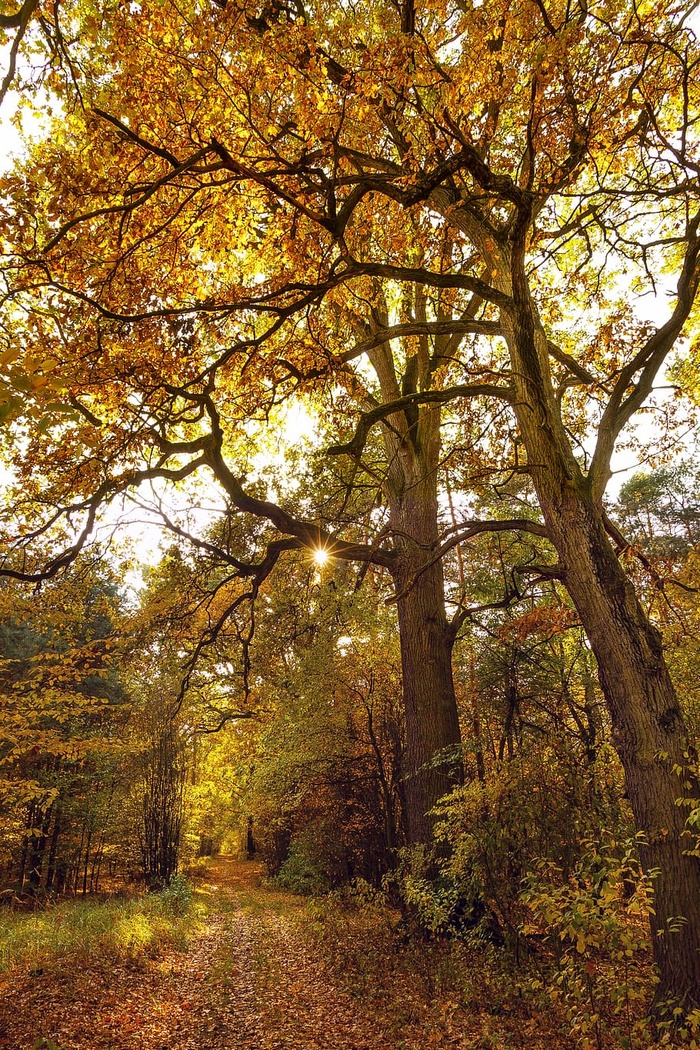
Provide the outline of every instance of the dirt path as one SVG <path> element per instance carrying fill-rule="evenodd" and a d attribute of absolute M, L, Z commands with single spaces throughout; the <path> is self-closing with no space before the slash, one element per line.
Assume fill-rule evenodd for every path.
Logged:
<path fill-rule="evenodd" d="M 196 893 L 206 916 L 185 950 L 118 964 L 106 957 L 48 965 L 38 972 L 16 969 L 0 982 L 0 1050 L 525 1050 L 545 1050 L 553 1045 L 563 1050 L 573 1044 L 560 1037 L 555 1017 L 531 1009 L 508 989 L 508 978 L 485 966 L 480 953 L 460 957 L 449 943 L 402 940 L 386 912 L 348 911 L 330 903 L 311 903 L 261 882 L 258 866 L 222 857 L 212 863 L 207 882 Z"/>
<path fill-rule="evenodd" d="M 155 962 L 141 960 L 137 965 L 113 967 L 99 961 L 86 972 L 51 971 L 9 982 L 0 993 L 0 1046 L 9 1050 L 206 1050 L 393 1050 L 401 1046 L 374 1020 L 370 1025 L 351 995 L 339 989 L 303 934 L 303 905 L 291 896 L 260 887 L 259 872 L 255 865 L 221 857 L 211 868 L 207 925 L 183 954 L 173 952 Z"/>

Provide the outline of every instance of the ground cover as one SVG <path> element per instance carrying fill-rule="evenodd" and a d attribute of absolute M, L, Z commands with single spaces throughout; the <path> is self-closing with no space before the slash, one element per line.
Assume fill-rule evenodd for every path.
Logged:
<path fill-rule="evenodd" d="M 182 895 L 88 904 L 67 902 L 47 912 L 7 920 L 0 934 L 5 970 L 0 981 L 0 1046 L 7 1050 L 289 1050 L 423 1050 L 427 1048 L 482 1050 L 555 1047 L 567 1050 L 581 1044 L 562 1035 L 563 1016 L 521 990 L 497 953 L 438 940 L 420 941 L 407 935 L 397 916 L 382 909 L 333 900 L 310 901 L 265 883 L 259 865 L 223 857 L 214 862 L 188 906 Z M 59 934 L 53 941 L 47 931 L 49 922 L 58 923 Z M 26 931 L 36 933 L 33 949 L 27 950 Z"/>

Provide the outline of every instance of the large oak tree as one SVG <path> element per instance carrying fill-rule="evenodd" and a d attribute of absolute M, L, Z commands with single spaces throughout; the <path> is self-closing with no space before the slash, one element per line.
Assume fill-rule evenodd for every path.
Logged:
<path fill-rule="evenodd" d="M 411 764 L 408 783 L 421 785 L 413 805 L 414 839 L 426 835 L 425 810 L 450 779 L 450 770 L 425 768 L 434 753 L 459 742 L 448 655 L 456 626 L 446 619 L 441 557 L 475 531 L 509 524 L 467 522 L 441 534 L 437 478 L 446 442 L 491 415 L 511 437 L 510 460 L 494 466 L 528 475 L 540 507 L 552 555 L 538 571 L 562 579 L 576 606 L 598 663 L 647 869 L 657 869 L 653 923 L 662 990 L 700 1001 L 700 869 L 686 848 L 682 782 L 695 779 L 683 716 L 666 668 L 659 634 L 645 615 L 618 557 L 622 539 L 607 519 L 603 501 L 617 439 L 648 399 L 665 360 L 688 329 L 700 279 L 698 45 L 687 23 L 693 4 L 677 0 L 642 5 L 626 0 L 527 0 L 330 3 L 172 5 L 146 1 L 126 7 L 64 6 L 45 78 L 63 107 L 49 138 L 5 185 L 7 393 L 3 415 L 42 417 L 23 443 L 21 538 L 10 545 L 4 571 L 28 579 L 60 570 L 89 535 L 100 505 L 138 483 L 158 478 L 177 482 L 203 468 L 214 475 L 232 510 L 270 523 L 257 563 L 228 554 L 231 569 L 258 584 L 285 548 L 326 545 L 339 557 L 375 563 L 391 572 L 399 606 Z M 361 408 L 356 430 L 329 452 L 350 458 L 383 492 L 389 518 L 338 523 L 335 530 L 248 490 L 235 465 L 248 420 L 295 390 L 312 390 L 335 405 Z M 661 276 L 670 292 L 657 325 L 635 318 L 635 295 L 656 290 Z M 67 533 L 49 564 L 32 562 L 31 540 L 51 529 Z M 382 433 L 384 452 L 377 467 L 374 431 Z"/>

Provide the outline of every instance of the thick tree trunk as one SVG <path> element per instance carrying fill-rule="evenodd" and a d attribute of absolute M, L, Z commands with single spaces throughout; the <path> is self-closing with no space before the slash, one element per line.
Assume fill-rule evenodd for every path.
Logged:
<path fill-rule="evenodd" d="M 392 521 L 401 545 L 401 562 L 395 574 L 395 586 L 399 595 L 398 612 L 401 651 L 406 740 L 404 771 L 407 837 L 410 844 L 430 841 L 434 819 L 429 813 L 440 798 L 462 780 L 461 736 L 452 670 L 453 633 L 446 617 L 442 568 L 439 563 L 421 572 L 426 556 L 425 547 L 434 542 L 437 534 L 437 496 L 421 500 L 420 485 L 417 490 L 393 508 Z"/>
<path fill-rule="evenodd" d="M 579 614 L 597 661 L 599 676 L 612 723 L 613 742 L 624 768 L 627 792 L 640 838 L 640 856 L 645 871 L 653 877 L 654 896 L 651 920 L 653 950 L 661 979 L 656 999 L 675 998 L 700 1006 L 700 861 L 687 853 L 694 843 L 686 828 L 687 810 L 677 802 L 682 797 L 700 797 L 682 713 L 664 659 L 661 635 L 649 622 L 606 534 L 602 503 L 602 474 L 587 479 L 574 455 L 560 413 L 549 370 L 549 346 L 530 295 L 525 272 L 525 222 L 520 228 L 517 247 L 501 276 L 503 290 L 513 293 L 516 312 L 504 319 L 517 397 L 515 409 L 527 455 L 529 469 L 549 535 L 558 555 L 563 580 Z"/>
<path fill-rule="evenodd" d="M 446 615 L 442 563 L 430 564 L 438 539 L 438 479 L 441 451 L 441 408 L 436 405 L 410 406 L 389 416 L 383 435 L 387 458 L 385 492 L 397 561 L 392 572 L 396 591 L 401 651 L 406 744 L 403 773 L 406 834 L 409 844 L 429 842 L 434 821 L 430 813 L 437 801 L 463 779 L 463 767 L 459 721 L 452 671 L 453 631 Z M 400 385 L 391 347 L 387 343 L 369 353 L 385 403 L 431 388 L 434 378 L 428 345 L 421 343 L 415 355 L 407 354 Z M 388 306 L 378 294 L 375 313 L 388 323 Z M 418 294 L 414 306 L 418 316 L 425 316 L 426 303 Z"/>
<path fill-rule="evenodd" d="M 687 809 L 677 803 L 681 797 L 699 797 L 694 774 L 687 770 L 693 758 L 678 701 L 664 659 L 660 634 L 648 621 L 604 531 L 601 513 L 587 500 L 570 498 L 563 504 L 558 522 L 551 521 L 553 539 L 564 569 L 567 587 L 578 611 L 597 660 L 600 679 L 612 721 L 613 741 L 624 768 L 627 791 L 640 837 L 640 853 L 645 872 L 654 873 L 654 913 L 651 918 L 655 955 L 661 977 L 659 997 L 681 996 L 700 1004 L 700 860 L 687 854 L 694 843 L 686 828 Z"/>

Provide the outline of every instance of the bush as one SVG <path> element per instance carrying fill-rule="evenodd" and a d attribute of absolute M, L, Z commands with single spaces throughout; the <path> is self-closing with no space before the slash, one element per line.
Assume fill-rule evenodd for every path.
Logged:
<path fill-rule="evenodd" d="M 649 1036 L 642 1008 L 648 1003 L 653 986 L 648 920 L 652 881 L 641 872 L 634 841 L 622 844 L 609 837 L 605 842 L 588 842 L 575 871 L 569 879 L 564 879 L 560 869 L 548 862 L 541 863 L 537 871 L 527 877 L 521 899 L 530 912 L 530 921 L 521 925 L 524 936 L 543 936 L 555 960 L 555 979 L 547 988 L 547 996 L 562 1003 L 573 1031 L 584 1037 L 584 1045 L 600 1045 L 604 1033 L 610 1033 L 622 1047 L 649 1046 Z"/>
<path fill-rule="evenodd" d="M 278 885 L 293 892 L 308 896 L 321 894 L 327 892 L 330 887 L 330 883 L 321 866 L 320 862 L 300 844 L 294 844 L 291 848 L 288 856 L 282 865 L 275 880 Z"/>
<path fill-rule="evenodd" d="M 157 894 L 162 906 L 173 915 L 177 917 L 186 914 L 191 907 L 193 899 L 193 888 L 184 874 L 175 874 L 170 877 L 168 885 Z"/>
<path fill-rule="evenodd" d="M 422 928 L 434 934 L 441 934 L 456 930 L 460 918 L 466 909 L 462 890 L 446 869 L 447 863 L 443 858 L 441 865 L 437 861 L 433 850 L 429 846 L 419 845 L 400 849 L 396 868 L 383 879 L 383 887 L 392 895 L 396 894 L 402 907 L 413 914 Z"/>

